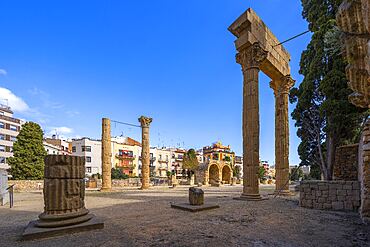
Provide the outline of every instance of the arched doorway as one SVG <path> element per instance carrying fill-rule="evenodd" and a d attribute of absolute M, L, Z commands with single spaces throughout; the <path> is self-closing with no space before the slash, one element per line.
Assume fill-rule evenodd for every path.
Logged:
<path fill-rule="evenodd" d="M 230 184 L 231 182 L 231 168 L 227 165 L 225 165 L 222 169 L 222 181 L 226 184 Z"/>
<path fill-rule="evenodd" d="M 219 184 L 219 169 L 217 165 L 216 164 L 212 164 L 209 168 L 209 184 L 214 185 Z"/>

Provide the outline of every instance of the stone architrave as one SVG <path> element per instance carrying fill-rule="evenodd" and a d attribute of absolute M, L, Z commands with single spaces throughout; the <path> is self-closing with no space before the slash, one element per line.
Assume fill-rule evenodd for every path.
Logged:
<path fill-rule="evenodd" d="M 142 147 L 141 158 L 142 168 L 141 172 L 142 178 L 142 184 L 141 189 L 147 189 L 149 188 L 150 178 L 150 149 L 149 128 L 152 121 L 152 118 L 142 116 L 138 119 L 141 125 L 142 131 Z"/>
<path fill-rule="evenodd" d="M 258 89 L 259 87 L 258 74 L 260 70 L 259 66 L 267 58 L 267 51 L 263 50 L 258 43 L 254 43 L 254 44 L 239 52 L 236 57 L 238 63 L 242 66 L 243 76 L 243 126 L 242 130 L 243 134 L 243 192 L 241 197 L 246 199 L 255 200 L 261 199 L 259 192 L 258 169 L 259 171 L 259 133 L 260 129 L 259 120 L 259 94 Z"/>
<path fill-rule="evenodd" d="M 289 186 L 289 131 L 288 96 L 289 92 L 295 81 L 289 76 L 285 76 L 278 81 L 272 81 L 269 86 L 274 90 L 275 102 L 275 158 L 276 180 L 276 186 L 275 193 L 281 195 L 290 195 Z"/>
<path fill-rule="evenodd" d="M 44 212 L 39 215 L 39 220 L 30 222 L 22 235 L 23 239 L 30 239 L 46 237 L 60 234 L 93 229 L 99 229 L 104 227 L 104 223 L 97 220 L 93 214 L 89 214 L 89 210 L 86 209 L 84 201 L 85 193 L 85 161 L 83 157 L 64 155 L 49 155 L 45 157 L 44 182 Z"/>
<path fill-rule="evenodd" d="M 111 123 L 110 119 L 106 118 L 103 118 L 102 121 L 102 186 L 101 191 L 110 191 L 112 186 L 111 179 L 111 168 L 112 170 L 111 159 L 112 154 L 111 147 Z"/>

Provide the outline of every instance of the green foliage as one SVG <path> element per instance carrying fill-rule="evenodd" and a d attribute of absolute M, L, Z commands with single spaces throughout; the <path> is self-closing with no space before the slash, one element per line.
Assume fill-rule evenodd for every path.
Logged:
<path fill-rule="evenodd" d="M 292 168 L 290 173 L 289 176 L 290 180 L 295 181 L 299 181 L 301 177 L 302 179 L 304 176 L 304 174 L 301 168 L 299 167 L 296 167 Z"/>
<path fill-rule="evenodd" d="M 167 171 L 166 173 L 168 178 L 170 178 L 172 174 L 172 172 L 171 171 Z"/>
<path fill-rule="evenodd" d="M 92 177 L 97 179 L 101 179 L 102 177 L 100 173 L 95 173 L 97 174 L 93 174 Z"/>
<path fill-rule="evenodd" d="M 111 178 L 114 179 L 126 179 L 130 177 L 126 174 L 124 174 L 122 170 L 118 168 L 112 168 L 111 173 Z"/>
<path fill-rule="evenodd" d="M 44 148 L 43 143 L 43 132 L 40 126 L 36 123 L 30 122 L 26 122 L 22 127 L 13 146 L 13 157 L 8 158 L 8 163 L 10 167 L 10 173 L 13 177 L 13 179 L 29 179 L 33 180 L 38 179 L 42 179 L 44 175 L 44 157 L 48 154 Z"/>
<path fill-rule="evenodd" d="M 258 174 L 258 178 L 260 179 L 260 181 L 267 179 L 265 177 L 267 171 L 266 170 L 263 166 L 259 166 Z"/>
<path fill-rule="evenodd" d="M 183 161 L 183 169 L 187 169 L 194 172 L 199 166 L 199 164 L 198 160 L 196 156 L 196 153 L 194 149 L 189 149 L 187 153 L 184 154 Z"/>
<path fill-rule="evenodd" d="M 325 179 L 331 180 L 332 178 L 335 151 L 337 147 L 355 140 L 362 122 L 365 116 L 364 110 L 360 109 L 349 103 L 348 96 L 351 92 L 348 86 L 345 71 L 346 63 L 341 53 L 340 34 L 338 29 L 335 25 L 335 14 L 342 0 L 330 0 L 326 1 L 316 0 L 302 0 L 303 10 L 303 16 L 309 23 L 309 30 L 313 32 L 311 40 L 305 51 L 301 54 L 300 69 L 300 73 L 305 77 L 298 88 L 293 88 L 290 93 L 290 99 L 291 103 L 297 103 L 292 115 L 298 128 L 297 135 L 302 140 L 298 148 L 298 153 L 302 161 L 300 165 L 310 165 L 308 166 L 319 168 L 323 174 Z"/>
<path fill-rule="evenodd" d="M 230 162 L 231 160 L 232 159 L 228 156 L 227 155 L 224 159 L 224 161 Z"/>
<path fill-rule="evenodd" d="M 233 169 L 233 176 L 238 178 L 239 180 L 240 176 L 241 168 L 239 165 L 235 165 Z"/>

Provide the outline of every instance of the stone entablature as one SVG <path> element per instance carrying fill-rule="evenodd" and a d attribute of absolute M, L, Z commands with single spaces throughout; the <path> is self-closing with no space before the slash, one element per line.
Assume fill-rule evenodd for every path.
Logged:
<path fill-rule="evenodd" d="M 336 149 L 334 169 L 334 179 L 336 180 L 353 181 L 358 180 L 358 149 L 359 145 L 357 144 L 353 144 L 351 145 L 341 146 Z"/>
<path fill-rule="evenodd" d="M 234 34 L 238 38 L 235 42 L 236 49 L 240 51 L 251 45 L 255 43 L 259 43 L 262 49 L 267 52 L 266 57 L 267 58 L 263 64 L 261 64 L 261 70 L 265 73 L 271 78 L 279 78 L 284 76 L 290 74 L 290 69 L 289 65 L 290 57 L 289 53 L 281 45 L 275 46 L 280 43 L 273 33 L 269 29 L 266 25 L 250 7 L 246 12 L 245 12 L 230 26 L 228 30 Z"/>
<path fill-rule="evenodd" d="M 300 206 L 310 208 L 317 209 L 321 209 L 343 211 L 357 211 L 360 206 L 360 183 L 357 181 L 322 181 L 309 180 L 305 181 L 302 181 L 299 187 L 300 192 L 300 196 L 299 201 Z"/>

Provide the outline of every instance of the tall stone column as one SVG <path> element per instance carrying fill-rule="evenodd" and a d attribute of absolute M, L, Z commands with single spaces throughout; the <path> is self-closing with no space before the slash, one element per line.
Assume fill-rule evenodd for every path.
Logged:
<path fill-rule="evenodd" d="M 260 129 L 259 118 L 259 108 L 258 75 L 261 63 L 264 62 L 267 56 L 267 51 L 263 50 L 258 43 L 254 43 L 254 44 L 239 52 L 236 57 L 237 63 L 241 64 L 243 73 L 243 125 L 242 129 L 243 133 L 243 192 L 240 199 L 253 200 L 260 200 L 258 175 L 259 167 L 259 133 Z"/>
<path fill-rule="evenodd" d="M 142 131 L 142 150 L 141 154 L 142 172 L 141 170 L 142 178 L 142 184 L 141 189 L 147 189 L 149 188 L 150 176 L 150 149 L 149 128 L 151 121 L 152 123 L 152 118 L 142 116 L 138 119 L 141 125 Z"/>
<path fill-rule="evenodd" d="M 111 147 L 111 123 L 110 119 L 107 118 L 103 118 L 102 121 L 102 186 L 101 190 L 104 191 L 110 191 L 111 189 L 111 168 L 112 170 L 111 159 L 112 154 Z"/>
<path fill-rule="evenodd" d="M 289 186 L 289 126 L 288 103 L 288 96 L 289 92 L 295 81 L 291 78 L 290 74 L 278 80 L 270 82 L 270 87 L 274 90 L 275 100 L 275 158 L 276 180 L 276 186 L 275 193 L 282 195 L 290 195 Z"/>

